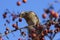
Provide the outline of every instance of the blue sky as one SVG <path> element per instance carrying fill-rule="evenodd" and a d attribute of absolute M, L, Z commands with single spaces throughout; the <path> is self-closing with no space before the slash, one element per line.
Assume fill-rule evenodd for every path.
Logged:
<path fill-rule="evenodd" d="M 0 0 L 0 32 L 3 33 L 5 30 L 6 27 L 2 25 L 4 24 L 6 19 L 5 20 L 2 18 L 2 14 L 4 13 L 6 8 L 9 9 L 10 12 L 14 11 L 17 14 L 18 11 L 20 13 L 21 11 L 34 11 L 38 15 L 40 22 L 42 22 L 43 19 L 42 19 L 42 16 L 41 15 L 45 12 L 43 10 L 44 8 L 48 8 L 49 6 L 48 3 L 51 3 L 54 2 L 55 0 L 27 0 L 27 3 L 23 3 L 22 0 Z M 20 37 L 23 38 L 20 36 L 19 31 L 17 31 L 13 33 L 15 34 L 15 37 L 11 33 L 8 36 L 9 37 L 9 40 L 17 40 L 18 38 L 20 38 Z M 27 26 L 27 24 L 26 21 L 23 19 L 23 21 L 17 25 L 19 25 L 19 27 L 24 27 L 24 26 Z M 59 5 L 60 3 L 54 4 L 53 7 L 55 8 L 54 10 L 57 12 L 59 10 L 60 7 Z M 16 23 L 11 21 L 11 17 L 10 18 L 6 18 L 9 19 L 11 21 L 11 23 L 7 25 L 12 30 L 12 29 L 15 29 L 11 26 L 11 24 Z M 17 1 L 21 1 L 21 5 L 19 6 L 16 5 L 16 3 Z M 56 40 L 57 38 L 60 38 L 58 35 L 60 35 L 59 33 L 56 37 L 53 39 Z M 8 40 L 5 36 L 3 38 L 4 38 L 4 40 Z M 46 40 L 50 40 L 46 37 Z M 24 31 L 27 32 L 27 30 L 22 30 Z M 26 38 L 28 38 L 26 37 Z M 16 21 L 17 21 L 17 20 Z M 27 39 L 26 40 L 27 40 Z"/>

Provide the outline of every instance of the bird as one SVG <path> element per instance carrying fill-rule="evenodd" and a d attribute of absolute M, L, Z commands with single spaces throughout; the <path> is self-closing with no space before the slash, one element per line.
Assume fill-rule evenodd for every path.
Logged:
<path fill-rule="evenodd" d="M 28 28 L 28 34 L 29 34 L 33 33 L 31 32 L 34 31 L 38 34 L 39 33 L 40 34 L 41 33 L 43 29 L 42 29 L 38 31 L 35 31 L 38 29 L 36 29 L 38 24 L 39 25 L 40 25 L 40 21 L 38 17 L 35 12 L 31 11 L 23 11 L 19 14 L 19 18 L 23 18 L 27 21 L 25 22 L 29 25 L 27 26 Z"/>
<path fill-rule="evenodd" d="M 38 17 L 37 16 L 35 12 L 31 11 L 24 11 L 26 12 L 21 12 L 20 14 L 20 18 L 24 18 L 29 26 L 32 25 L 40 24 L 38 23 L 40 22 Z"/>

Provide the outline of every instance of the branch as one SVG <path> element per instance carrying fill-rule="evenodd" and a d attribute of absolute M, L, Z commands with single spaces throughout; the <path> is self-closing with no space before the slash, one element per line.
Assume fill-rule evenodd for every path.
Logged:
<path fill-rule="evenodd" d="M 21 32 L 21 29 L 29 28 L 27 26 L 25 27 L 16 29 L 12 30 L 10 30 L 9 29 L 8 34 L 3 34 L 1 33 L 0 32 L 0 36 L 4 37 L 2 36 L 7 36 L 9 33 L 16 32 L 14 31 L 20 30 Z"/>

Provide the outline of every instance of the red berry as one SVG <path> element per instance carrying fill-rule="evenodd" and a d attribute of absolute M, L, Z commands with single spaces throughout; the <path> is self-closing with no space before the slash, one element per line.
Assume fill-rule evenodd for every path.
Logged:
<path fill-rule="evenodd" d="M 49 14 L 48 13 L 50 12 L 49 9 L 44 9 L 45 13 Z"/>
<path fill-rule="evenodd" d="M 11 25 L 16 29 L 18 29 L 18 26 L 15 24 Z"/>
<path fill-rule="evenodd" d="M 6 36 L 9 32 L 7 31 L 5 31 Z"/>
<path fill-rule="evenodd" d="M 23 3 L 26 3 L 27 1 L 28 0 L 23 0 Z"/>
<path fill-rule="evenodd" d="M 59 17 L 58 13 L 54 13 L 54 17 L 57 18 Z"/>
<path fill-rule="evenodd" d="M 44 37 L 44 33 L 42 32 L 41 36 Z"/>
<path fill-rule="evenodd" d="M 3 40 L 1 36 L 0 39 L 1 40 Z"/>
<path fill-rule="evenodd" d="M 32 37 L 36 37 L 37 36 L 36 33 L 32 33 Z"/>
<path fill-rule="evenodd" d="M 45 40 L 43 37 L 41 40 Z"/>
<path fill-rule="evenodd" d="M 53 17 L 55 12 L 54 10 L 51 10 L 50 13 Z"/>
<path fill-rule="evenodd" d="M 22 22 L 22 20 L 23 19 L 19 18 L 19 22 Z"/>
<path fill-rule="evenodd" d="M 33 35 L 30 34 L 27 36 L 31 37 Z"/>
<path fill-rule="evenodd" d="M 21 32 L 21 35 L 26 36 L 25 32 Z"/>
<path fill-rule="evenodd" d="M 22 40 L 20 37 L 18 40 Z"/>
<path fill-rule="evenodd" d="M 21 4 L 20 0 L 19 2 L 18 0 L 17 5 L 20 6 Z"/>
<path fill-rule="evenodd" d="M 3 18 L 6 18 L 7 17 L 7 13 L 6 11 L 3 15 Z"/>
<path fill-rule="evenodd" d="M 7 32 L 9 29 L 7 26 L 6 28 Z"/>
<path fill-rule="evenodd" d="M 42 16 L 43 18 L 47 18 L 45 17 L 47 16 L 45 12 Z"/>

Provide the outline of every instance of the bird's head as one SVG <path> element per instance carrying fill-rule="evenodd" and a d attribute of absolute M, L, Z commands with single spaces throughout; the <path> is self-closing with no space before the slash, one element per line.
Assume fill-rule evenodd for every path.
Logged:
<path fill-rule="evenodd" d="M 19 16 L 20 18 L 24 18 L 28 13 L 29 12 L 21 12 Z"/>

